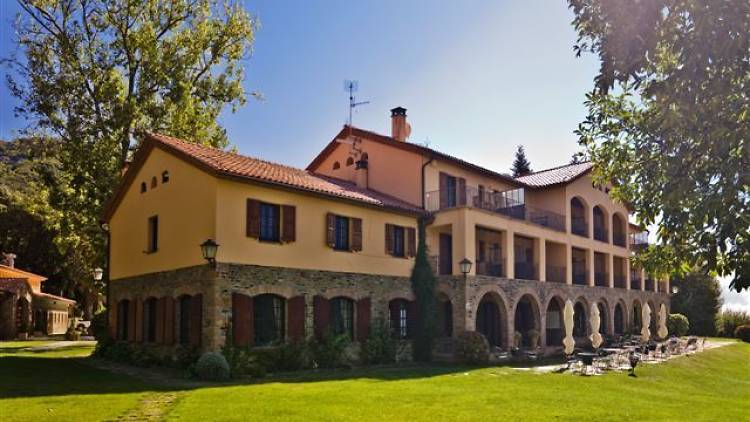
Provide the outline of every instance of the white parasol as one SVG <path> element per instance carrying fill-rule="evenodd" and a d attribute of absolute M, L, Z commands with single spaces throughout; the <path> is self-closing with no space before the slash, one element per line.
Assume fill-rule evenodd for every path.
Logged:
<path fill-rule="evenodd" d="M 574 310 L 572 302 L 570 300 L 566 300 L 564 308 L 564 321 L 565 337 L 563 340 L 565 354 L 569 355 L 573 353 L 575 342 L 572 335 L 574 322 L 573 319 Z"/>
<path fill-rule="evenodd" d="M 661 339 L 665 339 L 668 334 L 668 330 L 666 324 L 667 319 L 666 310 L 665 304 L 661 303 L 659 311 L 659 322 L 658 335 Z"/>
<path fill-rule="evenodd" d="M 597 304 L 593 303 L 591 306 L 591 313 L 590 321 L 592 333 L 589 337 L 592 343 L 592 346 L 596 349 L 601 345 L 602 341 L 602 337 L 599 331 L 601 323 L 599 310 Z"/>
<path fill-rule="evenodd" d="M 644 342 L 648 342 L 650 339 L 650 333 L 649 326 L 651 318 L 651 309 L 647 303 L 643 306 L 642 310 L 641 323 L 642 323 L 641 336 L 641 340 Z"/>

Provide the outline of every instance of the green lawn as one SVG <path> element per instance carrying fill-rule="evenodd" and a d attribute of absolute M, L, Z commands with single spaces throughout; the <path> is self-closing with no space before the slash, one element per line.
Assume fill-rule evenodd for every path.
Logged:
<path fill-rule="evenodd" d="M 543 374 L 504 367 L 473 369 L 450 367 L 428 367 L 326 372 L 266 380 L 260 382 L 179 390 L 160 388 L 132 378 L 94 369 L 80 361 L 91 349 L 74 349 L 44 353 L 29 353 L 0 342 L 0 420 L 101 420 L 127 416 L 190 420 L 265 420 L 272 418 L 299 420 L 326 420 L 337 419 L 388 420 L 487 419 L 495 416 L 515 419 L 612 420 L 746 420 L 750 411 L 750 344 L 738 343 L 657 365 L 641 365 L 635 378 L 616 373 L 593 377 L 558 374 Z"/>

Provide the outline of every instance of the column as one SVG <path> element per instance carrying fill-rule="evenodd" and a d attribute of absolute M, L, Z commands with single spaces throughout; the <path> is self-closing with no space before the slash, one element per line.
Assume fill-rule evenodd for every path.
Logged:
<path fill-rule="evenodd" d="M 466 257 L 473 262 L 470 272 L 466 275 L 471 276 L 476 274 L 476 237 L 475 228 L 473 222 L 468 220 L 468 209 L 464 208 L 458 213 L 458 217 L 456 221 L 452 226 L 453 271 L 453 275 L 462 276 L 459 263 Z"/>
<path fill-rule="evenodd" d="M 546 242 L 544 238 L 539 238 L 534 240 L 537 247 L 537 252 L 536 254 L 538 258 L 537 260 L 539 281 L 546 281 Z"/>
<path fill-rule="evenodd" d="M 630 262 L 630 258 L 625 258 L 625 273 L 626 289 L 630 291 L 631 285 L 631 273 Z"/>
<path fill-rule="evenodd" d="M 645 291 L 645 286 L 646 282 L 645 277 L 645 270 L 642 269 L 638 271 L 640 271 L 641 277 L 640 289 L 641 291 Z"/>
<path fill-rule="evenodd" d="M 572 247 L 570 243 L 565 244 L 565 255 L 566 253 L 565 259 L 566 277 L 565 281 L 567 285 L 572 285 L 573 280 L 573 276 L 572 271 L 573 273 L 572 256 Z"/>
<path fill-rule="evenodd" d="M 614 288 L 614 255 L 610 253 L 611 254 L 608 254 L 607 262 L 608 268 L 608 284 L 610 288 Z"/>
<path fill-rule="evenodd" d="M 506 277 L 510 279 L 515 278 L 514 269 L 514 232 L 508 229 L 505 233 L 505 242 L 504 246 L 506 259 Z"/>
<path fill-rule="evenodd" d="M 595 286 L 594 273 L 595 268 L 594 261 L 594 249 L 587 249 L 586 252 L 587 260 L 586 264 L 587 272 L 587 281 L 589 286 Z M 588 225 L 592 228 L 591 224 Z"/>

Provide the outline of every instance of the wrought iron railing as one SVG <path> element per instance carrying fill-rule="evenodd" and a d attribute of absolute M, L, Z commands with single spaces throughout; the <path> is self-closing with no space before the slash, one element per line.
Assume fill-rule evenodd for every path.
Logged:
<path fill-rule="evenodd" d="M 648 291 L 654 291 L 655 283 L 653 279 L 649 278 L 648 277 L 645 281 L 645 290 Z"/>
<path fill-rule="evenodd" d="M 566 281 L 566 272 L 567 268 L 563 266 L 546 265 L 546 281 L 552 282 L 565 283 Z"/>
<path fill-rule="evenodd" d="M 636 233 L 630 233 L 630 248 L 637 251 L 647 248 L 649 244 L 648 237 L 648 232 L 640 232 Z"/>
<path fill-rule="evenodd" d="M 631 276 L 630 287 L 631 290 L 641 290 L 641 281 L 642 283 L 640 272 L 631 272 Z"/>
<path fill-rule="evenodd" d="M 496 277 L 505 277 L 504 264 L 504 260 L 500 261 L 481 261 L 477 262 L 476 273 L 480 275 Z"/>
<path fill-rule="evenodd" d="M 607 229 L 603 227 L 599 227 L 595 226 L 594 229 L 594 239 L 600 241 L 604 242 L 608 242 L 608 233 Z"/>
<path fill-rule="evenodd" d="M 604 287 L 608 287 L 608 273 L 606 272 L 594 272 L 594 281 L 596 286 Z"/>
<path fill-rule="evenodd" d="M 574 269 L 572 275 L 572 283 L 576 285 L 587 285 L 588 283 L 588 271 L 586 270 L 578 270 Z"/>
<path fill-rule="evenodd" d="M 585 237 L 588 237 L 588 225 L 584 217 L 571 217 L 571 230 L 572 234 L 574 234 Z"/>
<path fill-rule="evenodd" d="M 613 235 L 613 244 L 618 246 L 625 247 L 626 245 L 626 237 L 624 233 L 620 233 L 614 232 Z"/>
<path fill-rule="evenodd" d="M 617 288 L 626 288 L 626 277 L 623 275 L 614 275 L 614 287 Z"/>
<path fill-rule="evenodd" d="M 533 263 L 523 262 L 516 262 L 514 265 L 514 279 L 537 280 L 536 267 Z"/>

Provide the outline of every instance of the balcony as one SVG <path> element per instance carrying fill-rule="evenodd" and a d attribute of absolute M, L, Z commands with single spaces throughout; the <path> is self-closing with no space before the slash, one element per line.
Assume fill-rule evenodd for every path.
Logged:
<path fill-rule="evenodd" d="M 574 266 L 572 274 L 572 283 L 576 285 L 588 285 L 588 271 L 585 269 L 576 268 Z"/>
<path fill-rule="evenodd" d="M 571 232 L 574 234 L 585 237 L 588 237 L 588 226 L 585 218 L 581 217 L 578 218 L 574 217 L 571 220 Z"/>
<path fill-rule="evenodd" d="M 608 238 L 608 233 L 607 229 L 603 227 L 599 227 L 595 226 L 594 229 L 594 239 L 600 241 L 607 243 L 609 241 Z"/>
<path fill-rule="evenodd" d="M 648 239 L 648 232 L 640 232 L 636 233 L 630 233 L 630 249 L 634 251 L 640 251 L 644 249 L 648 248 L 649 244 Z"/>
<path fill-rule="evenodd" d="M 566 267 L 562 266 L 546 265 L 545 270 L 546 268 L 546 281 L 551 282 L 566 283 Z"/>
<path fill-rule="evenodd" d="M 617 246 L 625 247 L 626 245 L 626 237 L 623 233 L 615 232 L 613 234 L 613 244 Z"/>
<path fill-rule="evenodd" d="M 631 272 L 631 276 L 630 289 L 633 290 L 641 290 L 641 278 L 639 270 L 638 272 Z"/>
<path fill-rule="evenodd" d="M 479 208 L 514 219 L 526 221 L 533 224 L 565 233 L 565 216 L 542 208 L 533 206 L 525 203 L 525 189 L 517 189 L 509 191 L 489 191 L 468 186 L 463 193 L 458 191 L 454 201 L 440 201 L 440 191 L 426 192 L 425 205 L 426 209 L 431 212 L 461 206 L 469 205 L 475 208 Z"/>
<path fill-rule="evenodd" d="M 479 275 L 495 277 L 505 277 L 504 265 L 504 261 L 496 262 L 484 261 L 486 262 L 477 262 L 476 270 L 476 274 Z"/>
<path fill-rule="evenodd" d="M 537 280 L 536 271 L 536 267 L 534 264 L 526 262 L 516 262 L 514 265 L 514 279 Z"/>
<path fill-rule="evenodd" d="M 645 281 L 645 290 L 648 291 L 654 291 L 655 282 L 653 279 L 649 278 L 648 277 Z"/>
<path fill-rule="evenodd" d="M 614 278 L 614 287 L 617 288 L 622 288 L 622 289 L 626 288 L 626 277 L 623 275 L 615 275 Z"/>
<path fill-rule="evenodd" d="M 595 286 L 604 287 L 608 287 L 608 273 L 606 272 L 595 272 L 594 275 Z"/>

